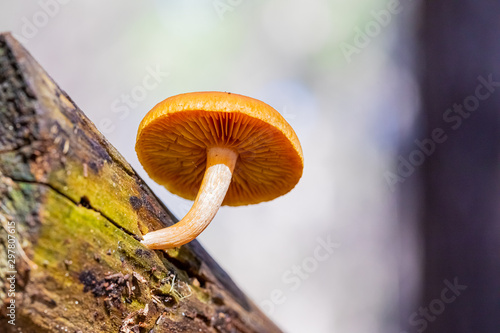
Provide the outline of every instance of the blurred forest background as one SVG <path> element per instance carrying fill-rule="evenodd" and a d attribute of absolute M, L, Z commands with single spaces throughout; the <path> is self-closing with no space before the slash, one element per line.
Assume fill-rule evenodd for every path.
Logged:
<path fill-rule="evenodd" d="M 218 90 L 239 93 L 260 99 L 277 109 L 295 129 L 304 149 L 305 168 L 302 180 L 292 192 L 274 201 L 253 206 L 222 209 L 199 240 L 244 291 L 286 332 L 398 333 L 405 332 L 497 332 L 500 325 L 500 90 L 500 1 L 327 0 L 257 0 L 109 1 L 43 0 L 28 2 L 0 0 L 0 31 L 11 31 L 134 167 L 175 215 L 181 218 L 191 207 L 191 202 L 178 198 L 148 179 L 134 152 L 135 136 L 140 120 L 154 105 L 169 96 L 190 91 Z"/>

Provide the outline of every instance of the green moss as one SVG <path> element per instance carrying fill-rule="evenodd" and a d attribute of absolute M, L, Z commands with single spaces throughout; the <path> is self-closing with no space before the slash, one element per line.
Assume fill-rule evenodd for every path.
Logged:
<path fill-rule="evenodd" d="M 88 166 L 80 162 L 76 163 L 68 159 L 64 168 L 53 172 L 49 177 L 49 184 L 64 184 L 57 189 L 63 193 L 74 201 L 79 202 L 84 198 L 87 200 L 91 207 L 101 212 L 123 228 L 134 234 L 141 234 L 138 225 L 138 213 L 133 208 L 130 202 L 130 196 L 138 192 L 136 189 L 137 185 L 131 176 L 126 174 L 124 170 L 112 164 L 105 163 L 98 169 L 97 173 Z"/>
<path fill-rule="evenodd" d="M 0 155 L 0 174 L 2 173 L 16 179 L 34 180 L 30 169 L 28 164 L 24 162 L 24 156 L 18 151 L 14 151 L 10 152 L 5 152 Z M 23 150 L 23 148 L 20 149 Z"/>
<path fill-rule="evenodd" d="M 207 304 L 210 300 L 210 294 L 206 291 L 201 288 L 195 286 L 191 286 L 192 291 L 193 289 L 193 294 L 196 295 L 197 299 L 203 303 Z"/>
<path fill-rule="evenodd" d="M 74 204 L 62 196 L 52 191 L 48 191 L 41 212 L 41 218 L 42 224 L 35 249 L 34 260 L 37 264 L 45 266 L 51 276 L 64 283 L 80 283 L 73 278 L 90 263 L 95 262 L 95 258 L 99 258 L 100 262 L 111 271 L 122 270 L 121 263 L 117 253 L 118 241 L 127 242 L 136 241 L 110 223 L 97 212 Z"/>
<path fill-rule="evenodd" d="M 102 274 L 109 272 L 120 272 L 124 274 L 132 274 L 136 272 L 149 279 L 155 266 L 154 275 L 158 281 L 168 281 L 169 283 L 161 283 L 161 290 L 171 294 L 176 289 L 170 287 L 172 278 L 169 273 L 174 267 L 165 267 L 161 259 L 154 252 L 147 249 L 131 236 L 111 223 L 99 213 L 91 209 L 76 205 L 67 199 L 53 191 L 48 191 L 41 212 L 42 225 L 40 230 L 33 260 L 38 264 L 46 266 L 51 276 L 66 283 L 81 283 L 75 280 L 76 275 L 84 269 L 92 269 L 88 263 L 98 262 L 98 267 Z M 186 279 L 180 280 L 179 273 L 182 277 L 183 271 L 175 274 L 178 283 L 185 283 Z"/>

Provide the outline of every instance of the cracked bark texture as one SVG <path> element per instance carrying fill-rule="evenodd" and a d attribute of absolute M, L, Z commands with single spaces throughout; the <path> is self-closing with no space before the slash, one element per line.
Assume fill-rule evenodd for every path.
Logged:
<path fill-rule="evenodd" d="M 281 332 L 240 290 L 229 277 L 196 241 L 177 249 L 165 251 L 150 251 L 139 243 L 140 236 L 148 231 L 171 225 L 178 221 L 155 196 L 130 166 L 106 140 L 64 92 L 53 81 L 19 43 L 9 34 L 0 34 L 0 223 L 0 303 L 0 332 L 276 332 Z M 6 307 L 9 301 L 6 276 L 9 269 L 7 261 L 8 249 L 7 232 L 9 224 L 15 223 L 15 235 L 18 241 L 16 252 L 16 327 L 8 324 Z"/>

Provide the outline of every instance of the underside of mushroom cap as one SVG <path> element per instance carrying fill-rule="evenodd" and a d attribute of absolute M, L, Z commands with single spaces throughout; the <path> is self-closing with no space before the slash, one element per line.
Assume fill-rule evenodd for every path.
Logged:
<path fill-rule="evenodd" d="M 193 200 L 199 190 L 205 170 L 207 149 L 211 147 L 226 147 L 236 151 L 239 155 L 233 174 L 232 181 L 222 205 L 236 206 L 252 204 L 271 200 L 290 191 L 297 183 L 302 175 L 303 159 L 301 147 L 295 132 L 277 111 L 263 102 L 241 95 L 219 92 L 203 92 L 178 95 L 167 99 L 154 107 L 144 119 L 139 128 L 136 149 L 140 162 L 151 178 L 175 194 Z"/>

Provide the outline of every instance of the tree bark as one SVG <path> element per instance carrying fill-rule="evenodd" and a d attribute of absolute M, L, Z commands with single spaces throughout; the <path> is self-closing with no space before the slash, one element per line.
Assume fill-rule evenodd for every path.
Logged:
<path fill-rule="evenodd" d="M 145 232 L 174 224 L 177 220 L 162 204 L 123 158 L 105 139 L 65 93 L 53 81 L 19 43 L 8 34 L 0 34 L 0 223 L 0 303 L 0 331 L 7 332 L 281 332 L 252 302 L 196 241 L 176 249 L 165 251 L 152 251 L 142 246 L 138 241 Z"/>
<path fill-rule="evenodd" d="M 500 328 L 500 116 L 500 2 L 496 1 L 451 0 L 439 1 L 428 0 L 423 3 L 423 22 L 421 27 L 422 72 L 423 117 L 426 128 L 425 138 L 432 138 L 435 129 L 441 129 L 446 137 L 445 142 L 437 144 L 435 149 L 422 166 L 423 191 L 422 214 L 420 218 L 425 243 L 424 286 L 420 304 L 423 310 L 415 309 L 418 314 L 413 320 L 411 331 L 468 333 L 473 332 L 498 332 Z"/>

